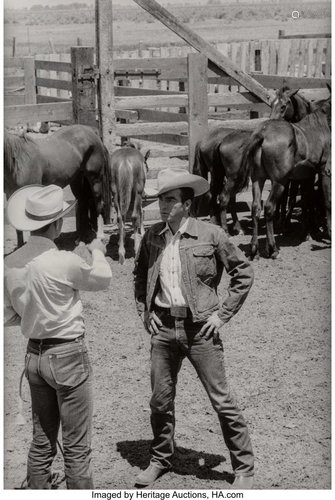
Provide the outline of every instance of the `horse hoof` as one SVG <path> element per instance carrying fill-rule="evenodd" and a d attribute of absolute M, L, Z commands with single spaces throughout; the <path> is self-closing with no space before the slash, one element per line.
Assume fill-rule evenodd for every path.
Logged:
<path fill-rule="evenodd" d="M 272 260 L 273 259 L 274 260 L 279 258 L 280 256 L 280 255 L 279 251 L 277 251 L 275 252 L 271 255 Z"/>
<path fill-rule="evenodd" d="M 124 264 L 125 260 L 124 256 L 119 256 L 119 264 L 122 265 Z"/>

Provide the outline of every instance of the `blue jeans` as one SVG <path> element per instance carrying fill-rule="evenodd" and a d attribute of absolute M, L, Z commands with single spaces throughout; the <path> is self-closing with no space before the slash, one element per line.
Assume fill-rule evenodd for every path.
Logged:
<path fill-rule="evenodd" d="M 174 318 L 164 313 L 160 318 L 163 324 L 158 334 L 151 336 L 151 374 L 152 396 L 150 403 L 151 411 L 151 422 L 154 438 L 151 445 L 152 463 L 159 467 L 163 468 L 171 466 L 170 459 L 174 452 L 174 440 L 175 420 L 174 403 L 176 391 L 177 377 L 183 360 L 186 356 L 194 367 L 208 395 L 214 410 L 217 412 L 225 443 L 230 453 L 231 462 L 235 475 L 252 476 L 254 472 L 254 456 L 246 423 L 232 396 L 225 374 L 223 347 L 219 339 L 215 344 L 212 339 L 206 340 L 198 335 L 203 323 L 193 323 L 191 318 L 181 319 Z"/>
<path fill-rule="evenodd" d="M 60 425 L 62 426 L 62 437 L 66 483 L 68 489 L 93 489 L 91 458 L 91 444 L 93 405 L 92 382 L 92 372 L 85 343 L 82 337 L 71 342 L 61 344 L 38 346 L 29 341 L 27 349 L 25 364 L 25 374 L 29 383 L 31 395 L 33 427 L 33 438 L 28 455 L 27 474 L 28 489 L 51 489 L 51 466 L 57 452 L 57 438 Z"/>

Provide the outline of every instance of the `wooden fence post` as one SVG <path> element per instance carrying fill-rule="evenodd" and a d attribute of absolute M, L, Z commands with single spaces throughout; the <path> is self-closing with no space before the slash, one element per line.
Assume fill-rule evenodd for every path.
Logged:
<path fill-rule="evenodd" d="M 35 67 L 35 61 L 34 57 L 23 57 L 24 69 L 24 75 L 25 97 L 25 104 L 36 104 L 36 90 Z"/>
<path fill-rule="evenodd" d="M 112 2 L 109 0 L 96 0 L 96 63 L 99 69 L 98 92 L 98 104 L 100 128 L 103 142 L 111 155 L 116 146 L 116 122 L 114 96 L 114 75 L 113 52 L 113 29 Z"/>
<path fill-rule="evenodd" d="M 195 148 L 198 141 L 204 136 L 207 131 L 208 123 L 208 115 L 207 74 L 208 58 L 203 54 L 188 54 L 187 61 L 188 59 L 188 121 L 189 143 L 189 171 L 192 172 L 195 154 Z"/>
<path fill-rule="evenodd" d="M 85 124 L 94 127 L 98 127 L 98 123 L 96 115 L 96 90 L 95 81 L 94 58 L 94 47 L 71 47 L 72 78 L 73 92 L 73 114 L 75 123 Z"/>

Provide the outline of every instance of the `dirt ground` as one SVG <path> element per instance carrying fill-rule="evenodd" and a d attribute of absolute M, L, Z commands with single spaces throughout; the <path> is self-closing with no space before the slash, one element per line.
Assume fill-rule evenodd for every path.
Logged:
<path fill-rule="evenodd" d="M 295 235 L 277 237 L 281 250 L 281 258 L 274 261 L 263 257 L 254 262 L 255 282 L 247 301 L 240 312 L 222 331 L 228 377 L 248 423 L 256 457 L 255 489 L 331 489 L 331 407 L 330 368 L 331 252 L 329 242 L 312 240 L 301 243 Z M 82 293 L 87 329 L 87 341 L 94 370 L 95 394 L 94 430 L 93 434 L 95 489 L 132 489 L 136 475 L 148 465 L 151 434 L 149 405 L 150 391 L 149 368 L 149 336 L 144 330 L 135 310 L 132 281 L 134 260 L 131 233 L 128 229 L 126 263 L 121 267 L 117 261 L 117 234 L 114 229 L 110 234 L 107 257 L 113 272 L 112 284 L 107 291 L 96 293 Z M 176 439 L 177 449 L 172 470 L 155 483 L 155 489 L 226 489 L 232 480 L 229 456 L 222 439 L 218 420 L 190 363 L 185 361 L 180 373 L 176 401 Z M 26 343 L 18 328 L 6 328 L 4 339 L 4 397 L 5 404 L 4 427 L 4 489 L 19 489 L 25 477 L 26 458 L 32 431 L 29 389 L 25 379 L 22 388 L 23 403 L 19 397 L 19 381 L 22 370 Z M 74 217 L 65 220 L 64 231 L 59 240 L 59 246 L 85 256 L 87 251 L 83 244 L 75 248 Z M 250 213 L 244 213 L 241 218 L 247 235 L 232 237 L 233 242 L 247 253 L 251 235 Z M 6 254 L 14 250 L 16 242 L 14 231 L 5 225 L 4 244 Z M 60 472 L 58 488 L 64 489 L 61 454 L 55 461 L 54 470 Z M 227 280 L 223 279 L 220 289 L 221 296 L 225 294 Z M 260 239 L 264 247 L 264 231 Z"/>

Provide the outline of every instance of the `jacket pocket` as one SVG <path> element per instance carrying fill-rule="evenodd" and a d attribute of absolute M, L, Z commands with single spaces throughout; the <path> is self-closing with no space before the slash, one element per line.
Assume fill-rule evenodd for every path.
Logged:
<path fill-rule="evenodd" d="M 85 381 L 88 377 L 91 370 L 88 354 L 86 350 L 81 349 L 70 353 L 58 354 L 53 354 L 49 356 L 49 366 L 55 381 L 59 385 L 75 387 Z"/>
<path fill-rule="evenodd" d="M 215 249 L 210 245 L 206 245 L 192 248 L 195 265 L 195 271 L 197 276 L 203 280 L 206 276 L 215 276 L 217 270 L 216 267 L 216 261 L 214 253 Z"/>

